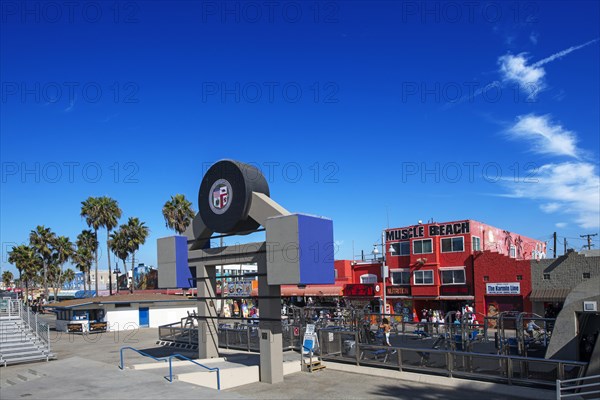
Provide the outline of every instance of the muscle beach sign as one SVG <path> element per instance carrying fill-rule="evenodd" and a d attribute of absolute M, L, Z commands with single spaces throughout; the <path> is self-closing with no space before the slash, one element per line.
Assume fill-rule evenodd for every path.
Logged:
<path fill-rule="evenodd" d="M 386 231 L 386 241 L 403 240 L 414 238 L 438 236 L 443 236 L 465 234 L 470 233 L 469 221 L 465 222 L 449 224 L 433 225 L 417 225 L 394 230 Z"/>

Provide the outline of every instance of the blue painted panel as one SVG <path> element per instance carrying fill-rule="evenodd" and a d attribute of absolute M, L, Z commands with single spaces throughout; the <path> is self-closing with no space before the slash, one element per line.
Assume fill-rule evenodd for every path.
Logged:
<path fill-rule="evenodd" d="M 335 283 L 334 262 L 333 221 L 329 219 L 306 215 L 298 214 L 298 233 L 300 253 L 299 271 L 300 279 L 300 284 L 331 284 Z"/>
<path fill-rule="evenodd" d="M 139 326 L 142 327 L 149 327 L 149 308 L 145 307 L 140 307 L 139 310 Z"/>

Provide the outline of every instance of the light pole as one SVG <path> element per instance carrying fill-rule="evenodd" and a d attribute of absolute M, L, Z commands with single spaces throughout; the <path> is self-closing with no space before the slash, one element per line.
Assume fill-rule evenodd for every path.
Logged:
<path fill-rule="evenodd" d="M 119 291 L 119 284 L 118 277 L 119 279 L 120 270 L 118 266 L 118 262 L 116 262 L 115 265 L 114 272 L 115 276 L 116 292 L 118 295 Z"/>
<path fill-rule="evenodd" d="M 379 252 L 378 247 L 381 246 L 383 254 L 382 255 L 382 261 L 381 272 L 383 284 L 383 310 L 382 314 L 386 314 L 387 308 L 386 280 L 389 274 L 389 270 L 386 262 L 387 256 L 386 258 L 385 239 L 385 231 L 382 231 L 381 244 L 374 243 L 373 253 L 376 259 Z M 388 250 L 391 254 L 396 253 L 394 248 L 391 244 Z"/>

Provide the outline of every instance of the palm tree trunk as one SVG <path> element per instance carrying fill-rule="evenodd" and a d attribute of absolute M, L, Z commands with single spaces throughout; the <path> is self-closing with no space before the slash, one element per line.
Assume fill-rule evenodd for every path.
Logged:
<path fill-rule="evenodd" d="M 99 295 L 99 291 L 98 272 L 98 266 L 99 262 L 98 257 L 98 251 L 99 245 L 96 249 L 95 254 L 95 296 L 98 297 Z M 95 238 L 96 243 L 98 243 L 97 238 L 97 231 L 95 228 L 94 232 Z"/>
<path fill-rule="evenodd" d="M 135 253 L 136 252 L 132 253 L 132 268 L 131 266 L 132 277 L 130 291 L 130 293 L 133 293 L 134 291 L 134 283 L 135 285 L 134 276 L 134 269 L 135 257 Z"/>
<path fill-rule="evenodd" d="M 109 242 L 110 240 L 110 231 L 111 230 L 107 229 L 107 239 L 106 243 L 108 263 L 109 281 L 109 294 L 111 295 L 113 294 L 112 279 L 111 262 Z"/>
<path fill-rule="evenodd" d="M 44 261 L 43 268 L 44 268 L 43 275 L 44 292 L 44 296 L 47 301 L 48 299 L 48 288 L 47 273 L 48 267 L 47 262 Z"/>

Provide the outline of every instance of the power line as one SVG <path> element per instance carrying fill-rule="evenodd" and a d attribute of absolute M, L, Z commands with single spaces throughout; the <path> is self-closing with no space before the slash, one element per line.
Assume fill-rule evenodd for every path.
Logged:
<path fill-rule="evenodd" d="M 595 234 L 588 234 L 580 235 L 581 238 L 587 237 L 587 239 L 588 245 L 587 243 L 588 250 L 591 250 L 592 244 L 593 246 L 592 242 L 591 237 L 596 236 L 597 236 L 597 233 L 593 233 Z"/>

